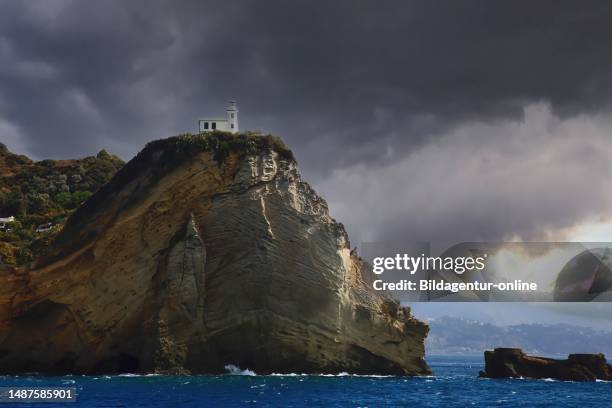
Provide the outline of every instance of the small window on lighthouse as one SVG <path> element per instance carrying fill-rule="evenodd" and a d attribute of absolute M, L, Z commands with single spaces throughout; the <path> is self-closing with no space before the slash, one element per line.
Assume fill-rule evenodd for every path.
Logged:
<path fill-rule="evenodd" d="M 235 115 L 234 113 L 231 113 L 231 117 L 232 119 L 236 116 Z"/>
<path fill-rule="evenodd" d="M 211 125 L 211 129 L 215 130 L 216 128 L 216 122 L 212 122 Z"/>
<path fill-rule="evenodd" d="M 204 129 L 208 129 L 209 127 L 209 126 L 208 122 L 204 122 L 204 126 L 203 127 Z"/>
<path fill-rule="evenodd" d="M 234 128 L 234 124 L 232 122 L 231 126 L 232 130 Z"/>

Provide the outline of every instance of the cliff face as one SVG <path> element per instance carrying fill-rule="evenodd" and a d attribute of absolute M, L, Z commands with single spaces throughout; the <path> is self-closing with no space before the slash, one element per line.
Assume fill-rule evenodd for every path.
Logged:
<path fill-rule="evenodd" d="M 225 365 L 232 364 L 261 373 L 282 372 L 340 372 L 417 375 L 430 373 L 424 358 L 424 339 L 429 329 L 391 299 L 370 290 L 364 283 L 363 261 L 351 252 L 345 229 L 330 216 L 325 202 L 301 179 L 292 156 L 272 139 L 216 134 L 205 136 L 178 137 L 151 143 L 73 215 L 49 251 L 31 270 L 19 270 L 0 276 L 0 368 L 1 372 L 90 373 L 144 372 L 181 373 L 223 373 Z"/>

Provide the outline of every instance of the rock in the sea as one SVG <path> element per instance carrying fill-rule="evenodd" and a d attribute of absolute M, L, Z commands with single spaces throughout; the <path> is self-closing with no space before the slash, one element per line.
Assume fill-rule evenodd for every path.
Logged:
<path fill-rule="evenodd" d="M 485 370 L 480 372 L 480 377 L 497 378 L 524 378 L 543 379 L 548 378 L 566 381 L 583 381 L 612 380 L 612 366 L 608 365 L 604 354 L 569 354 L 568 359 L 562 360 L 526 355 L 521 349 L 511 348 L 497 348 L 492 351 L 485 351 Z"/>
<path fill-rule="evenodd" d="M 227 364 L 262 373 L 340 373 L 419 375 L 431 373 L 424 359 L 424 340 L 429 328 L 388 296 L 371 290 L 365 282 L 370 279 L 359 256 L 351 250 L 345 228 L 330 217 L 326 204 L 300 176 L 292 155 L 277 138 L 217 133 L 196 136 L 188 135 L 152 142 L 74 214 L 47 253 L 30 268 L 5 271 L 0 278 L 0 372 L 87 373 L 150 372 L 179 374 L 223 372 Z"/>

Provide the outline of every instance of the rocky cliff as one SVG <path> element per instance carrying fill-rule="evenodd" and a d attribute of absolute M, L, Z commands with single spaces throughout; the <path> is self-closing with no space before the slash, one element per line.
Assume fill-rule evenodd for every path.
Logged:
<path fill-rule="evenodd" d="M 73 214 L 49 250 L 29 269 L 16 269 L 0 277 L 0 372 L 11 373 L 34 371 L 46 373 L 115 373 L 119 372 L 218 373 L 229 363 L 261 373 L 277 372 L 390 374 L 419 375 L 431 372 L 424 361 L 424 340 L 429 328 L 387 296 L 371 291 L 364 282 L 365 272 L 361 259 L 351 250 L 345 228 L 330 217 L 326 204 L 300 176 L 292 155 L 277 138 L 215 133 L 196 136 L 186 135 L 150 143 L 109 182 Z"/>
<path fill-rule="evenodd" d="M 549 378 L 567 381 L 588 381 L 603 380 L 608 381 L 612 380 L 612 367 L 607 362 L 603 354 L 570 354 L 567 359 L 561 360 L 527 355 L 521 349 L 511 348 L 497 348 L 492 351 L 485 351 L 485 370 L 480 373 L 480 377 L 497 378 L 529 378 L 540 379 Z"/>

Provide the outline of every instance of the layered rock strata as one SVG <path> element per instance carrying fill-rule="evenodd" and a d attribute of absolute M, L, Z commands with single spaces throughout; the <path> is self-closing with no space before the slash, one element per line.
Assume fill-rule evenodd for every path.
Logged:
<path fill-rule="evenodd" d="M 579 381 L 612 380 L 612 368 L 607 362 L 604 354 L 570 354 L 567 359 L 561 360 L 527 355 L 521 349 L 511 348 L 497 348 L 492 351 L 485 351 L 485 370 L 480 373 L 480 377 L 497 378 L 513 378 L 556 379 L 566 381 Z"/>
<path fill-rule="evenodd" d="M 339 373 L 418 375 L 431 373 L 424 359 L 424 339 L 429 329 L 394 300 L 369 288 L 364 263 L 350 247 L 344 227 L 329 216 L 327 205 L 300 176 L 291 154 L 274 138 L 219 134 L 177 137 L 151 143 L 73 215 L 48 252 L 30 268 L 5 271 L 0 278 L 0 371 L 4 373 L 38 372 L 58 374 L 81 373 L 157 372 L 175 374 L 220 373 L 228 363 L 260 373 Z"/>

